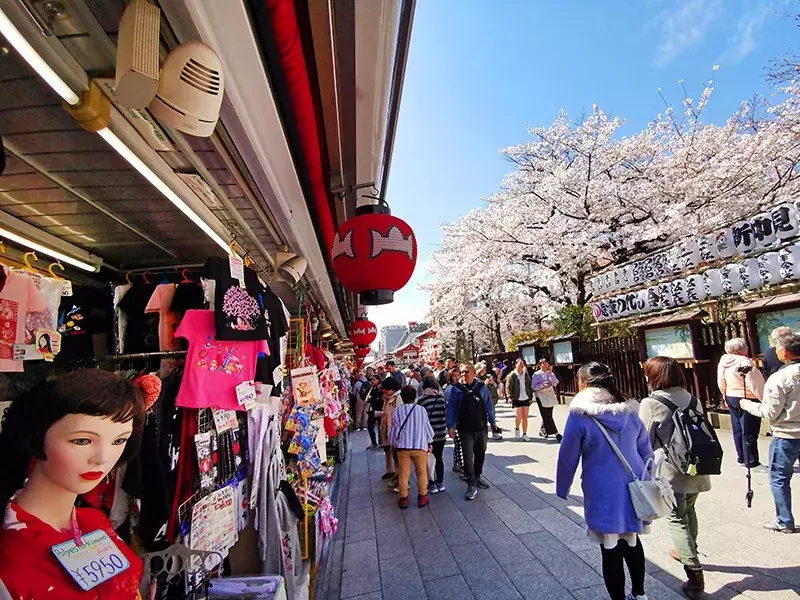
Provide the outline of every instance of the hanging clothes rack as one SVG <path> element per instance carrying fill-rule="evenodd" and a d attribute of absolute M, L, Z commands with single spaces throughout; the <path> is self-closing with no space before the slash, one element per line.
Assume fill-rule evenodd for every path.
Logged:
<path fill-rule="evenodd" d="M 115 354 L 102 356 L 94 358 L 95 361 L 100 362 L 120 362 L 129 360 L 146 359 L 161 359 L 185 357 L 187 355 L 187 351 L 183 350 L 181 351 L 166 351 L 152 352 Z"/>
<path fill-rule="evenodd" d="M 147 272 L 152 273 L 160 273 L 164 271 L 174 272 L 186 269 L 201 269 L 204 267 L 204 263 L 195 263 L 193 264 L 165 265 L 166 266 L 152 266 L 147 268 L 129 269 L 123 271 L 126 273 L 135 274 L 139 274 Z"/>

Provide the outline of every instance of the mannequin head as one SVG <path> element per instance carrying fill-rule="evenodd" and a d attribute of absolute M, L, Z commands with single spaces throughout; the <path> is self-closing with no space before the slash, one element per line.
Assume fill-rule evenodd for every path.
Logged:
<path fill-rule="evenodd" d="M 15 492 L 22 487 L 31 466 L 31 477 L 47 479 L 50 486 L 75 494 L 86 493 L 95 487 L 120 460 L 125 461 L 136 453 L 144 419 L 141 395 L 133 384 L 111 373 L 95 369 L 75 372 L 46 380 L 15 399 L 5 413 L 0 438 L 0 455 L 5 456 L 0 466 L 0 506 L 4 506 Z"/>

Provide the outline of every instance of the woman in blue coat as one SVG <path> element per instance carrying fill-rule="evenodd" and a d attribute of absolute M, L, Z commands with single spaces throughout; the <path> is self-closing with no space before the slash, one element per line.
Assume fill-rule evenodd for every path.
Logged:
<path fill-rule="evenodd" d="M 604 364 L 592 362 L 582 366 L 577 375 L 579 392 L 571 402 L 558 459 L 556 486 L 557 495 L 566 500 L 579 463 L 582 460 L 582 487 L 584 498 L 584 510 L 588 536 L 601 546 L 604 580 L 611 600 L 646 600 L 644 588 L 645 566 L 644 550 L 637 534 L 647 532 L 648 525 L 637 518 L 627 486 L 633 478 L 614 451 L 599 427 L 598 422 L 603 425 L 637 474 L 641 473 L 645 463 L 653 454 L 649 435 L 638 415 L 638 403 L 634 400 L 626 400 L 617 387 L 609 368 Z M 623 562 L 627 564 L 632 580 L 632 596 L 625 596 L 625 578 Z"/>

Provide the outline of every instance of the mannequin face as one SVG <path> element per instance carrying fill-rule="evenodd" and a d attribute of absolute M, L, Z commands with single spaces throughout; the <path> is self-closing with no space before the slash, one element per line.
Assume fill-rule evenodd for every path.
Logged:
<path fill-rule="evenodd" d="M 73 493 L 82 494 L 92 490 L 109 472 L 116 464 L 124 450 L 128 439 L 132 432 L 133 422 L 117 423 L 107 417 L 91 416 L 83 414 L 69 414 L 52 425 L 45 435 L 44 448 L 46 459 L 37 461 L 36 469 L 57 485 Z"/>

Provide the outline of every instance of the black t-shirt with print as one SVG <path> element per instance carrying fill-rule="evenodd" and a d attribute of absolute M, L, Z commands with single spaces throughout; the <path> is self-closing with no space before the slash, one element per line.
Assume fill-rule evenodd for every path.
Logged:
<path fill-rule="evenodd" d="M 274 381 L 273 374 L 274 370 L 281 365 L 280 356 L 280 340 L 288 330 L 288 326 L 281 301 L 275 293 L 267 286 L 264 286 L 259 297 L 264 308 L 264 314 L 267 321 L 269 334 L 268 341 L 270 356 L 259 356 L 256 369 L 256 380 L 274 386 L 272 395 L 280 395 L 280 387 L 281 381 Z"/>
<path fill-rule="evenodd" d="M 182 318 L 186 311 L 192 309 L 204 309 L 206 304 L 202 287 L 199 283 L 191 282 L 189 283 L 179 283 L 175 290 L 170 308 L 171 311 L 177 314 Z"/>
<path fill-rule="evenodd" d="M 264 314 L 264 306 L 259 302 L 262 288 L 255 271 L 244 266 L 245 288 L 241 288 L 238 281 L 231 277 L 228 258 L 210 257 L 204 266 L 204 277 L 215 280 L 215 336 L 217 340 L 228 341 L 251 341 L 268 339 L 267 323 Z"/>
<path fill-rule="evenodd" d="M 74 285 L 72 296 L 63 296 L 60 303 L 58 319 L 58 330 L 61 335 L 61 350 L 56 356 L 59 361 L 82 358 L 90 358 L 94 356 L 94 335 L 106 333 L 106 339 L 103 345 L 103 351 L 108 353 L 108 339 L 113 321 L 111 317 L 113 309 L 113 299 L 110 289 Z"/>
<path fill-rule="evenodd" d="M 145 309 L 156 288 L 156 284 L 135 283 L 125 294 L 118 304 L 119 309 L 124 312 L 127 317 L 127 323 L 124 335 L 125 342 L 124 347 L 126 353 L 157 352 L 159 348 L 159 338 L 158 333 L 159 313 L 145 313 Z"/>

